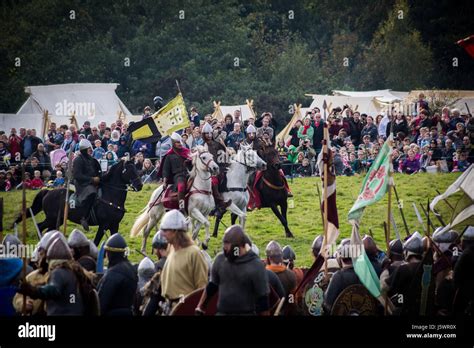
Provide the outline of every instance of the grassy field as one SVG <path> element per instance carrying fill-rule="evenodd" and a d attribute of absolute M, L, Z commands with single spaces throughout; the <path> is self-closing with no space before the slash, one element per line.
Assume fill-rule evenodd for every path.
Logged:
<path fill-rule="evenodd" d="M 247 231 L 256 245 L 260 248 L 261 256 L 267 243 L 271 240 L 276 240 L 283 246 L 287 244 L 291 245 L 297 254 L 296 265 L 309 266 L 312 262 L 310 247 L 315 236 L 322 233 L 322 223 L 316 188 L 316 184 L 320 184 L 320 178 L 296 178 L 289 184 L 294 194 L 294 209 L 289 209 L 288 216 L 290 228 L 295 236 L 294 240 L 285 238 L 284 229 L 269 208 L 248 213 Z M 413 202 L 417 203 L 419 209 L 422 214 L 419 204 L 421 202 L 426 205 L 427 198 L 431 199 L 437 195 L 436 189 L 443 192 L 460 174 L 419 174 L 411 176 L 396 174 L 394 178 L 407 221 L 410 232 L 417 230 L 422 231 L 412 207 Z M 151 194 L 156 186 L 146 184 L 141 192 L 130 192 L 126 204 L 127 213 L 122 221 L 120 231 L 126 238 L 131 249 L 130 259 L 135 262 L 139 261 L 143 257 L 133 249 L 139 249 L 141 244 L 141 237 L 131 239 L 129 232 L 135 218 L 148 201 Z M 341 239 L 350 235 L 351 227 L 347 222 L 347 214 L 359 192 L 364 177 L 337 177 L 337 200 L 341 235 Z M 382 225 L 387 216 L 387 196 L 377 204 L 366 209 L 361 224 L 361 235 L 368 233 L 370 227 L 380 248 L 385 250 L 385 242 Z M 0 194 L 4 199 L 4 233 L 12 232 L 12 222 L 21 209 L 21 192 L 9 192 Z M 211 238 L 209 252 L 212 257 L 220 250 L 222 234 L 225 228 L 221 225 L 218 238 Z M 449 202 L 459 211 L 471 202 L 460 199 L 462 194 L 458 193 L 449 198 Z M 396 223 L 401 234 L 405 237 L 405 232 L 399 210 L 393 200 L 392 210 Z M 452 211 L 445 202 L 440 202 L 438 208 L 446 222 L 450 220 Z M 29 243 L 36 243 L 37 239 L 32 220 L 28 219 L 27 229 Z M 27 201 L 29 206 L 37 191 L 27 191 Z M 230 215 L 227 213 L 223 221 L 228 226 L 230 222 Z M 45 216 L 41 213 L 36 216 L 37 222 L 41 221 Z M 69 231 L 78 226 L 71 223 L 67 225 Z M 435 226 L 440 226 L 439 222 L 432 215 Z M 148 241 L 148 252 L 151 248 L 151 239 Z M 87 235 L 93 239 L 94 231 Z M 204 229 L 199 236 L 204 237 Z M 463 225 L 457 229 L 462 230 Z M 212 218 L 212 229 L 214 223 Z M 392 237 L 394 232 L 392 226 Z"/>

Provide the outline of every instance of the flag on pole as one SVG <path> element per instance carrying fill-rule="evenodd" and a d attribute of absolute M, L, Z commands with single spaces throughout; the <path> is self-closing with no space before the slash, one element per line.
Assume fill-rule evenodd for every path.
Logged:
<path fill-rule="evenodd" d="M 321 250 L 321 252 L 324 256 L 328 256 L 329 249 L 328 248 L 335 243 L 339 235 L 339 226 L 337 206 L 336 199 L 336 178 L 335 171 L 333 163 L 333 157 L 331 149 L 328 142 L 328 185 L 327 189 L 328 205 L 328 214 L 327 241 L 323 240 L 323 246 L 325 246 L 326 252 L 324 255 Z M 322 184 L 324 181 L 324 170 L 323 151 L 320 151 L 318 156 L 317 163 L 321 176 Z M 324 214 L 324 199 L 321 203 L 321 209 Z M 324 188 L 324 184 L 322 190 L 323 196 L 324 198 L 326 194 Z"/>
<path fill-rule="evenodd" d="M 138 122 L 131 124 L 128 129 L 131 135 L 134 140 L 140 140 L 146 142 L 153 142 L 158 140 L 159 135 L 170 135 L 175 132 L 190 126 L 189 118 L 182 95 L 179 93 L 178 95 L 153 115 Z"/>
<path fill-rule="evenodd" d="M 391 169 L 391 157 L 392 149 L 390 144 L 394 135 L 390 135 L 384 144 L 375 160 L 372 164 L 363 182 L 363 184 L 357 199 L 349 212 L 348 219 L 353 220 L 360 221 L 365 208 L 366 207 L 375 203 L 382 199 L 388 188 L 390 178 L 389 174 Z"/>
<path fill-rule="evenodd" d="M 458 192 L 461 190 L 466 198 L 470 199 L 472 202 L 474 199 L 474 164 L 471 164 L 469 168 L 461 175 L 457 178 L 455 182 L 448 187 L 444 193 L 435 197 L 430 204 L 430 210 L 434 212 L 434 214 L 439 216 L 439 213 L 435 209 L 436 205 L 441 201 Z M 474 215 L 474 205 L 471 204 L 458 213 L 452 221 L 448 225 L 444 226 L 441 230 L 436 233 L 442 234 L 448 231 L 457 225 L 463 222 L 469 218 Z"/>
<path fill-rule="evenodd" d="M 355 272 L 361 282 L 375 298 L 381 300 L 380 281 L 365 251 L 365 249 L 359 233 L 359 223 L 356 221 L 352 221 L 352 226 L 351 243 L 352 261 Z"/>

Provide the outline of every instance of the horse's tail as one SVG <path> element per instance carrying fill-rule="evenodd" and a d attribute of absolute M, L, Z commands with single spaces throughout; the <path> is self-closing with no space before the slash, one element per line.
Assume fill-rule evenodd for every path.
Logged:
<path fill-rule="evenodd" d="M 135 237 L 139 235 L 142 231 L 145 226 L 147 225 L 150 218 L 149 213 L 145 208 L 142 213 L 138 216 L 133 225 L 131 229 L 130 234 L 131 237 Z"/>
<path fill-rule="evenodd" d="M 162 189 L 162 186 L 161 186 L 155 190 L 151 196 L 149 201 L 147 205 L 140 211 L 140 214 L 136 219 L 131 229 L 130 234 L 131 237 L 135 237 L 139 235 L 143 230 L 143 228 L 147 225 L 149 220 L 150 220 L 149 209 L 152 204 L 154 204 L 158 197 L 161 193 Z"/>
<path fill-rule="evenodd" d="M 35 215 L 42 211 L 43 207 L 42 201 L 46 194 L 50 192 L 49 190 L 40 190 L 35 197 L 29 210 L 29 208 L 27 208 L 26 214 L 26 218 L 32 217 L 31 216 L 31 215 L 30 208 L 33 214 L 34 215 Z M 17 218 L 14 223 L 19 223 L 22 219 L 22 213 L 20 212 L 17 217 Z"/>

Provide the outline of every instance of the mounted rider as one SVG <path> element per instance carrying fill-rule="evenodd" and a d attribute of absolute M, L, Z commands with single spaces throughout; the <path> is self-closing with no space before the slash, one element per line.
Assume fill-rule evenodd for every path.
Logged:
<path fill-rule="evenodd" d="M 262 137 L 257 137 L 257 130 L 254 125 L 250 125 L 246 129 L 246 138 L 242 144 L 246 146 L 251 144 L 252 149 L 256 151 L 258 155 L 268 163 L 268 159 L 266 157 L 264 152 L 266 147 L 272 146 L 271 141 Z M 261 178 L 257 173 L 253 173 L 249 178 L 248 186 L 251 188 L 252 192 L 249 204 L 249 209 L 253 209 L 259 206 L 260 199 L 258 197 L 259 193 L 257 192 L 255 186 L 256 182 Z M 289 197 L 294 197 L 290 189 L 285 176 L 283 170 L 280 170 L 280 174 L 282 178 L 287 192 Z"/>
<path fill-rule="evenodd" d="M 256 137 L 257 130 L 254 125 L 250 124 L 246 129 L 245 134 L 246 132 L 246 137 L 242 144 L 247 145 L 252 145 L 252 149 L 256 151 L 260 156 L 260 150 L 262 149 L 262 145 L 260 139 Z"/>
<path fill-rule="evenodd" d="M 184 213 L 185 205 L 186 187 L 188 175 L 188 170 L 190 170 L 192 166 L 192 160 L 190 156 L 190 150 L 183 146 L 181 136 L 176 133 L 172 133 L 171 137 L 172 146 L 163 157 L 161 161 L 158 173 L 163 179 L 163 187 L 165 188 L 169 185 L 173 185 L 175 190 L 177 190 L 180 210 Z"/>
<path fill-rule="evenodd" d="M 73 160 L 72 167 L 72 177 L 76 192 L 76 206 L 83 208 L 85 212 L 80 222 L 83 228 L 87 231 L 89 231 L 88 219 L 97 195 L 99 185 L 102 171 L 99 162 L 92 157 L 92 145 L 87 139 L 82 139 L 79 143 L 79 150 L 80 154 Z"/>
<path fill-rule="evenodd" d="M 224 200 L 219 190 L 219 187 L 226 187 L 225 179 L 228 164 L 227 159 L 226 147 L 221 143 L 213 139 L 213 130 L 209 123 L 205 123 L 202 129 L 201 133 L 204 140 L 206 149 L 213 155 L 214 161 L 218 164 L 219 168 L 219 175 L 211 177 L 212 183 L 212 192 L 216 206 L 216 215 L 222 215 L 226 208 L 232 204 L 232 200 L 224 201 Z"/>

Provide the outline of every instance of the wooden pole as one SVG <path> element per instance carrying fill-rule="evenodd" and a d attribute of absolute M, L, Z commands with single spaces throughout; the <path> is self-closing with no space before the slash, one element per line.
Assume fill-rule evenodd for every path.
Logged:
<path fill-rule="evenodd" d="M 72 172 L 72 162 L 73 150 L 75 146 L 75 142 L 73 141 L 71 145 L 70 151 L 69 153 L 67 166 L 66 175 L 66 194 L 64 206 L 63 225 L 63 233 L 66 238 L 67 235 L 67 223 L 68 219 L 69 203 L 69 185 Z"/>
<path fill-rule="evenodd" d="M 319 184 L 316 185 L 317 191 L 319 204 L 321 216 L 322 222 L 324 227 L 324 215 L 322 209 L 321 211 L 322 202 L 321 195 L 319 187 Z"/>
<path fill-rule="evenodd" d="M 409 230 L 404 213 L 403 209 L 400 202 L 397 190 L 395 185 L 393 185 L 393 191 L 394 191 L 397 203 L 402 219 L 406 233 L 407 237 L 411 236 L 410 235 Z"/>
<path fill-rule="evenodd" d="M 176 78 L 175 82 L 176 80 L 176 83 L 179 94 L 182 94 L 178 80 Z"/>
<path fill-rule="evenodd" d="M 392 166 L 392 156 L 390 152 L 389 172 L 388 193 L 387 218 L 386 223 L 387 234 L 386 232 L 388 240 L 390 240 L 391 228 L 391 212 L 392 190 L 393 173 Z M 393 126 L 392 127 L 393 120 L 391 120 L 391 128 L 389 137 L 388 141 L 389 143 L 388 144 L 390 148 L 391 149 L 393 145 L 392 140 L 391 140 L 393 136 L 392 132 Z"/>
<path fill-rule="evenodd" d="M 25 164 L 23 161 L 22 166 L 22 221 L 22 240 L 23 246 L 26 246 L 26 191 Z M 22 274 L 23 282 L 26 282 L 26 275 L 27 265 L 26 252 L 23 256 L 23 265 Z M 25 294 L 23 294 L 22 314 L 26 316 L 26 303 L 27 299 Z"/>
<path fill-rule="evenodd" d="M 323 217 L 324 221 L 324 240 L 325 242 L 323 246 L 324 258 L 325 259 L 324 264 L 324 268 L 325 276 L 326 278 L 328 273 L 327 262 L 327 255 L 326 255 L 328 236 L 328 171 L 329 154 L 328 147 L 328 142 L 329 134 L 327 121 L 324 124 L 324 131 L 323 150 L 322 148 L 323 154 L 324 167 L 323 172 L 324 172 L 323 183 L 324 191 L 323 189 L 324 198 L 323 196 L 324 202 L 324 213 Z"/>

